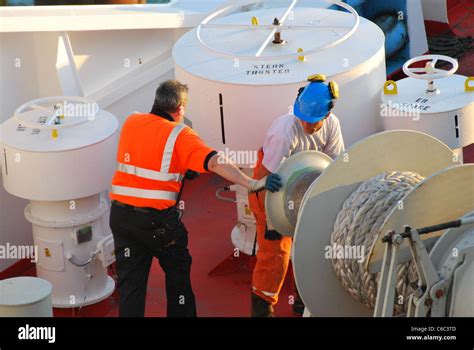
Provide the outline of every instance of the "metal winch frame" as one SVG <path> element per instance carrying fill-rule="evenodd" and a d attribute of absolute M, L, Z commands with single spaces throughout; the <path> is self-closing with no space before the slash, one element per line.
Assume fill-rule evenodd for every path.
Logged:
<path fill-rule="evenodd" d="M 381 274 L 374 313 L 374 317 L 392 317 L 394 308 L 397 270 L 399 254 L 399 248 L 404 240 L 408 240 L 412 257 L 415 263 L 419 277 L 418 288 L 409 298 L 408 305 L 407 317 L 442 317 L 449 316 L 450 310 L 450 301 L 449 293 L 453 288 L 456 274 L 465 266 L 470 265 L 474 259 L 474 245 L 464 244 L 465 248 L 455 253 L 456 260 L 454 265 L 447 274 L 443 274 L 436 266 L 421 238 L 422 235 L 451 228 L 471 226 L 467 229 L 472 229 L 474 222 L 474 214 L 461 219 L 440 224 L 416 229 L 406 226 L 403 233 L 397 233 L 391 229 L 382 239 L 385 244 L 385 249 Z M 454 240 L 451 233 L 451 237 L 444 235 L 440 238 L 440 242 Z M 462 236 L 465 232 L 457 230 L 456 237 Z"/>

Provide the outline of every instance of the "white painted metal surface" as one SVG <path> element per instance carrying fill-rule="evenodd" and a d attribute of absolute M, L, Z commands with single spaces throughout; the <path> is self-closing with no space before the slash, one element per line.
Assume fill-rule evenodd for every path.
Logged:
<path fill-rule="evenodd" d="M 52 303 L 54 307 L 66 308 L 73 307 L 78 307 L 99 302 L 112 294 L 115 285 L 112 279 L 108 276 L 106 267 L 98 257 L 98 243 L 104 238 L 111 234 L 108 226 L 103 222 L 103 216 L 107 214 L 109 207 L 106 201 L 97 195 L 68 201 L 39 202 L 33 200 L 25 209 L 25 215 L 28 221 L 32 223 L 33 229 L 34 244 L 38 247 L 37 275 L 53 283 Z M 90 239 L 82 243 L 78 239 L 80 230 L 89 227 L 92 233 Z M 82 267 L 76 266 L 69 261 L 71 257 L 75 262 L 86 263 L 93 256 L 90 263 Z M 72 202 L 75 209 L 71 210 Z"/>
<path fill-rule="evenodd" d="M 24 212 L 26 218 L 33 226 L 33 242 L 38 247 L 37 266 L 37 276 L 46 279 L 53 284 L 52 303 L 55 307 L 76 307 L 97 302 L 107 297 L 113 292 L 114 282 L 107 274 L 107 267 L 113 260 L 110 228 L 103 222 L 109 208 L 107 201 L 99 195 L 109 187 L 114 172 L 118 131 L 118 121 L 114 115 L 99 109 L 96 104 L 83 98 L 73 97 L 51 97 L 31 101 L 19 107 L 11 118 L 0 126 L 0 144 L 3 155 L 1 162 L 3 186 L 11 195 L 31 200 Z"/>
<path fill-rule="evenodd" d="M 398 15 L 402 15 L 407 24 L 408 30 L 408 36 L 410 40 L 410 53 L 410 57 L 420 56 L 428 51 L 428 45 L 424 19 L 423 17 L 424 13 L 423 5 L 422 4 L 423 0 L 417 0 L 415 1 L 405 1 L 407 14 L 398 12 Z"/>
<path fill-rule="evenodd" d="M 439 239 L 433 247 L 430 253 L 430 257 L 437 269 L 441 278 L 452 278 L 452 287 L 446 298 L 449 301 L 446 306 L 446 316 L 455 317 L 472 317 L 474 314 L 474 293 L 472 293 L 472 287 L 474 284 L 474 225 L 469 225 L 447 230 Z M 474 211 L 464 217 L 474 217 Z"/>
<path fill-rule="evenodd" d="M 458 66 L 457 62 L 450 57 L 437 55 L 427 55 L 418 57 L 407 61 L 404 66 L 404 72 L 411 77 L 396 82 L 398 94 L 386 94 L 382 91 L 382 118 L 385 130 L 406 129 L 419 131 L 427 133 L 439 139 L 453 149 L 458 149 L 466 146 L 474 142 L 474 92 L 465 90 L 466 77 L 459 75 L 453 75 Z M 452 63 L 452 67 L 449 71 L 435 68 L 434 64 L 439 60 L 447 60 Z M 412 63 L 426 59 L 430 60 L 425 68 L 409 68 Z"/>
<path fill-rule="evenodd" d="M 236 24 L 232 22 L 223 21 L 220 17 L 233 13 L 237 9 L 242 8 L 242 5 L 231 6 L 225 7 L 207 17 L 196 29 L 196 37 L 199 43 L 211 53 L 233 59 L 238 59 L 255 61 L 262 60 L 281 60 L 297 58 L 301 55 L 297 50 L 282 53 L 281 48 L 268 53 L 272 48 L 271 42 L 274 37 L 275 33 L 285 31 L 301 31 L 305 32 L 312 31 L 316 33 L 320 31 L 341 31 L 341 33 L 336 32 L 336 37 L 321 45 L 305 50 L 305 55 L 312 55 L 316 53 L 333 47 L 349 39 L 359 27 L 360 19 L 356 11 L 350 6 L 345 3 L 338 1 L 327 1 L 330 5 L 334 3 L 351 14 L 353 19 L 343 24 L 337 23 L 327 23 L 324 25 L 316 25 L 320 22 L 301 22 L 301 18 L 295 21 L 295 10 L 298 0 L 293 0 L 285 10 L 282 16 L 278 17 L 278 24 L 271 23 L 273 19 L 269 16 L 265 15 L 265 25 L 249 23 L 245 24 Z M 259 47 L 248 55 L 241 53 L 236 53 L 233 49 L 234 45 L 224 46 L 225 42 L 219 41 L 215 42 L 215 35 L 220 30 L 224 31 L 229 29 L 242 31 L 249 30 L 253 31 L 253 34 L 257 33 L 259 37 L 265 38 Z M 248 18 L 246 13 L 233 20 L 243 23 L 243 19 Z M 203 34 L 203 30 L 208 28 L 213 29 L 212 36 Z M 246 47 L 241 42 L 237 49 L 246 51 Z M 259 12 L 262 16 L 269 9 L 264 9 Z M 294 49 L 296 39 L 291 41 Z M 249 41 L 248 44 L 254 46 L 254 41 Z M 214 42 L 214 44 L 207 44 L 208 40 Z M 260 21 L 256 15 L 257 22 Z M 256 3 L 254 0 L 249 3 Z"/>
<path fill-rule="evenodd" d="M 15 115 L 21 114 L 23 122 L 16 118 L 11 118 L 0 126 L 0 140 L 2 148 L 1 164 L 3 185 L 10 194 L 27 199 L 48 201 L 67 200 L 84 197 L 96 194 L 107 189 L 115 169 L 115 160 L 114 155 L 116 151 L 117 141 L 118 120 L 110 113 L 99 109 L 90 121 L 88 115 L 75 115 L 63 119 L 63 124 L 45 129 L 43 125 L 52 119 L 51 111 L 36 109 L 23 112 L 25 105 L 16 110 Z M 72 108 L 79 106 L 69 99 L 64 97 L 33 100 L 35 105 L 43 103 L 49 104 L 48 109 L 52 110 L 53 103 L 61 101 Z M 93 109 L 95 105 L 91 102 L 86 103 L 84 109 Z M 52 138 L 52 131 L 56 127 L 58 134 L 57 138 Z"/>
<path fill-rule="evenodd" d="M 254 255 L 258 249 L 258 245 L 256 242 L 256 221 L 250 208 L 248 198 L 248 190 L 243 186 L 236 184 L 234 189 L 235 191 L 237 215 L 237 223 L 231 232 L 231 240 L 234 247 L 241 253 L 249 255 Z M 243 170 L 248 176 L 252 176 L 252 169 L 248 168 L 244 168 Z"/>
<path fill-rule="evenodd" d="M 2 115 L 10 115 L 16 107 L 25 101 L 43 96 L 66 95 L 86 96 L 109 108 L 121 119 L 134 110 L 148 109 L 158 83 L 173 76 L 173 63 L 170 57 L 173 44 L 186 31 L 199 24 L 208 13 L 222 6 L 231 0 L 174 0 L 170 4 L 77 6 L 44 6 L 0 7 L 0 39 L 2 43 L 1 87 L 5 94 L 5 100 L 0 107 Z M 9 88 L 18 84 L 23 86 L 23 93 L 8 93 Z"/>
<path fill-rule="evenodd" d="M 167 4 L 125 5 L 114 5 L 106 6 L 102 5 L 46 6 L 2 7 L 0 11 L 0 27 L 2 32 L 63 31 L 119 30 L 136 29 L 167 28 L 191 27 L 196 25 L 202 20 L 201 16 L 226 2 L 222 0 L 205 0 L 197 2 L 193 0 L 175 0 Z"/>
<path fill-rule="evenodd" d="M 196 37 L 196 30 L 186 33 L 176 44 L 173 51 L 176 77 L 189 85 L 188 117 L 193 123 L 193 127 L 209 145 L 218 149 L 228 148 L 232 150 L 255 150 L 262 146 L 265 135 L 273 120 L 291 110 L 299 88 L 303 85 L 310 74 L 321 73 L 340 83 L 341 97 L 334 112 L 340 119 L 345 141 L 348 145 L 382 129 L 378 115 L 380 106 L 378 95 L 385 78 L 384 37 L 380 29 L 370 21 L 361 18 L 359 26 L 352 36 L 339 44 L 306 56 L 304 62 L 296 59 L 298 48 L 302 48 L 305 52 L 328 45 L 339 39 L 351 30 L 354 20 L 353 16 L 346 12 L 326 9 L 296 6 L 281 31 L 282 38 L 288 42 L 283 45 L 269 44 L 257 59 L 251 60 L 248 56 L 255 55 L 266 41 L 272 29 L 260 30 L 250 27 L 252 16 L 258 17 L 261 26 L 271 26 L 275 17 L 281 18 L 288 8 L 272 8 L 239 13 L 215 19 L 211 22 L 224 27 L 203 26 L 201 33 L 202 40 L 209 46 L 228 55 L 217 54 L 201 45 Z M 285 29 L 286 24 L 290 27 L 306 26 L 306 29 Z M 242 29 L 243 24 L 249 29 Z"/>
<path fill-rule="evenodd" d="M 452 153 L 448 147 L 431 136 L 417 132 L 396 130 L 380 133 L 369 137 L 355 144 L 335 159 L 308 189 L 302 202 L 294 239 L 294 253 L 293 266 L 298 289 L 306 306 L 313 316 L 372 316 L 372 311 L 355 301 L 341 286 L 334 273 L 330 258 L 326 258 L 326 250 L 330 243 L 330 238 L 333 231 L 335 219 L 345 200 L 362 182 L 384 171 L 391 170 L 399 170 L 412 171 L 426 177 L 453 164 Z"/>
<path fill-rule="evenodd" d="M 255 225 L 246 225 L 239 223 L 231 230 L 231 240 L 232 244 L 236 250 L 234 250 L 234 255 L 239 255 L 242 253 L 251 256 L 255 255 L 258 249 L 258 245 L 256 242 L 256 229 Z"/>
<path fill-rule="evenodd" d="M 465 260 L 462 265 L 456 270 L 453 281 L 453 289 L 451 298 L 451 302 L 449 306 L 449 317 L 473 317 L 474 313 L 474 294 L 472 288 L 474 284 L 474 237 L 472 229 L 469 237 L 465 237 L 466 240 L 463 243 L 470 248 L 469 252 L 465 254 Z"/>
<path fill-rule="evenodd" d="M 7 279 L 0 280 L 0 317 L 53 317 L 51 299 L 52 285 L 44 279 L 33 277 L 16 277 Z"/>
<path fill-rule="evenodd" d="M 424 19 L 444 23 L 448 23 L 447 6 L 447 0 L 422 0 L 422 6 Z"/>

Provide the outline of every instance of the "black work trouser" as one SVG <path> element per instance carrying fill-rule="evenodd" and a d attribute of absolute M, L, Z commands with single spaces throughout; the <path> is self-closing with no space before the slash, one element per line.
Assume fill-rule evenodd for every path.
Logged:
<path fill-rule="evenodd" d="M 137 211 L 131 207 L 119 206 L 113 203 L 111 209 L 110 224 L 113 234 L 115 244 L 116 264 L 120 297 L 119 313 L 120 317 L 143 317 L 145 312 L 145 300 L 149 273 L 153 257 L 157 257 L 166 277 L 167 317 L 196 317 L 195 299 L 192 289 L 190 278 L 190 274 L 192 259 L 187 248 L 188 242 L 187 230 L 175 211 L 171 216 L 169 211 L 150 210 L 148 213 Z M 169 222 L 171 217 L 173 233 L 176 238 L 173 244 L 163 248 L 156 240 L 156 229 L 163 220 Z"/>

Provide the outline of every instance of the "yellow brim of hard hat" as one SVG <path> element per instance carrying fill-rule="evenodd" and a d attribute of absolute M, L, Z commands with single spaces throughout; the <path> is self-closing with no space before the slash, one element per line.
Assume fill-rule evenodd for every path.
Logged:
<path fill-rule="evenodd" d="M 325 82 L 326 80 L 326 76 L 322 74 L 315 74 L 310 76 L 306 79 L 310 82 Z"/>

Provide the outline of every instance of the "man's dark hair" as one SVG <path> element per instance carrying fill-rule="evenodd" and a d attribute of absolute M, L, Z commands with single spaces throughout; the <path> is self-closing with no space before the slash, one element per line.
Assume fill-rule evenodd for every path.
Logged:
<path fill-rule="evenodd" d="M 156 91 L 154 103 L 153 110 L 158 110 L 163 111 L 169 113 L 174 113 L 178 108 L 181 104 L 185 104 L 187 100 L 188 89 L 187 85 L 183 84 L 176 80 L 167 80 L 159 85 Z"/>

